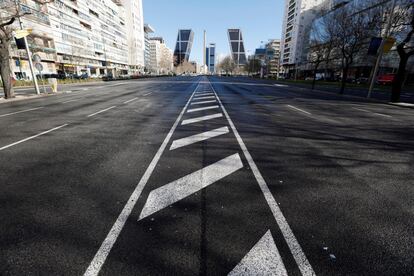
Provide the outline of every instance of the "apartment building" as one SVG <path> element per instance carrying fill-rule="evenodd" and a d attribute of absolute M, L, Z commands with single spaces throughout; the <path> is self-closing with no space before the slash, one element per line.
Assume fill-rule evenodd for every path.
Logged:
<path fill-rule="evenodd" d="M 280 39 L 271 39 L 266 45 L 266 51 L 268 59 L 267 66 L 268 71 L 267 74 L 271 76 L 276 77 L 278 78 L 280 73 L 281 73 L 280 68 L 280 46 L 281 42 Z"/>
<path fill-rule="evenodd" d="M 163 38 L 161 37 L 153 37 L 149 39 L 150 45 L 150 54 L 149 71 L 154 74 L 167 74 L 171 72 L 173 68 L 173 54 L 172 50 L 167 47 Z"/>
<path fill-rule="evenodd" d="M 150 66 L 150 34 L 154 33 L 155 31 L 155 30 L 152 26 L 148 24 L 144 24 L 144 37 L 145 43 L 144 60 L 145 70 L 146 72 L 149 70 Z"/>
<path fill-rule="evenodd" d="M 30 44 L 31 52 L 39 54 L 42 58 L 43 67 L 48 69 L 43 73 L 56 73 L 68 75 L 80 75 L 97 76 L 106 75 L 115 76 L 131 74 L 136 74 L 143 71 L 145 47 L 142 5 L 142 0 L 56 0 L 46 5 L 41 6 L 31 0 L 20 0 L 22 10 L 30 9 L 31 14 L 22 18 L 24 28 L 32 28 L 34 32 L 27 38 L 34 43 Z M 21 62 L 14 62 L 13 72 L 30 79 L 29 70 L 26 65 L 27 58 L 22 51 L 13 48 L 13 60 L 21 60 Z"/>
<path fill-rule="evenodd" d="M 326 0 L 285 0 L 285 7 L 282 31 L 281 50 L 280 48 L 281 54 L 280 61 L 284 71 L 288 75 L 293 75 L 298 66 L 299 66 L 306 60 L 311 26 L 313 21 L 317 16 L 319 11 L 325 4 Z"/>

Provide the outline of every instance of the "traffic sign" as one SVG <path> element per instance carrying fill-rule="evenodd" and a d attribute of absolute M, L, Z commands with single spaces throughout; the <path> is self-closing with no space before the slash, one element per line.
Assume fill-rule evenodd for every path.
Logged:
<path fill-rule="evenodd" d="M 25 37 L 29 35 L 32 31 L 32 29 L 23 29 L 21 30 L 16 30 L 14 35 L 16 39 L 24 38 Z"/>
<path fill-rule="evenodd" d="M 40 72 L 44 71 L 42 70 L 44 69 L 42 64 L 38 62 L 36 62 L 35 65 L 36 69 Z"/>
<path fill-rule="evenodd" d="M 32 57 L 32 61 L 36 63 L 40 63 L 41 62 L 41 58 L 40 55 L 36 54 L 33 54 Z"/>

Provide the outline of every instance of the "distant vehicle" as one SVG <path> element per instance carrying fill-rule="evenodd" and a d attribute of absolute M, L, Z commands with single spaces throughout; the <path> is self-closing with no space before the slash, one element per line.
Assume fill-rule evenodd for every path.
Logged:
<path fill-rule="evenodd" d="M 394 81 L 395 77 L 395 74 L 383 74 L 385 75 L 380 75 L 377 79 L 377 83 L 381 85 L 385 85 L 390 84 Z"/>
<path fill-rule="evenodd" d="M 354 81 L 358 84 L 365 84 L 369 82 L 369 79 L 364 77 L 359 77 L 361 78 L 358 78 Z"/>

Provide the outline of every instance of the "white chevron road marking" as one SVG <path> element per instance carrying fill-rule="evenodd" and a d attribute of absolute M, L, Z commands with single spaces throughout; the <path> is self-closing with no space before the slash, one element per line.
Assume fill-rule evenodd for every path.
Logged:
<path fill-rule="evenodd" d="M 193 118 L 191 119 L 183 120 L 182 125 L 186 125 L 199 122 L 202 121 L 210 120 L 212 119 L 224 117 L 222 113 L 216 113 L 218 114 L 214 114 L 200 117 Z"/>
<path fill-rule="evenodd" d="M 213 109 L 216 109 L 220 107 L 217 105 L 213 105 L 215 106 L 211 106 L 199 108 L 190 109 L 186 112 L 189 113 L 201 111 Z"/>
<path fill-rule="evenodd" d="M 149 195 L 144 207 L 140 215 L 139 220 L 141 220 L 197 192 L 218 181 L 244 167 L 239 154 L 238 153 L 230 156 L 204 168 L 152 191 Z"/>
<path fill-rule="evenodd" d="M 227 276 L 238 276 L 243 275 L 248 276 L 252 275 L 283 276 L 288 276 L 286 269 L 276 245 L 270 231 L 270 229 L 248 253 L 241 261 Z"/>
<path fill-rule="evenodd" d="M 210 139 L 216 137 L 229 133 L 229 131 L 228 127 L 222 127 L 213 130 L 201 133 L 187 137 L 173 141 L 172 146 L 171 144 L 170 150 L 174 150 L 183 147 L 196 143 Z"/>
<path fill-rule="evenodd" d="M 209 101 L 205 101 L 195 102 L 191 103 L 191 105 L 198 105 L 212 103 L 218 102 L 215 100 L 207 100 Z"/>

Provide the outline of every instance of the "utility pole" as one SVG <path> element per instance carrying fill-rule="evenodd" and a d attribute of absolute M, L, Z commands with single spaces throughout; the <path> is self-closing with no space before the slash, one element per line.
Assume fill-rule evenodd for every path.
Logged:
<path fill-rule="evenodd" d="M 32 56 L 29 47 L 28 43 L 27 36 L 24 36 L 23 38 L 24 40 L 26 53 L 27 53 L 29 65 L 31 73 L 33 80 L 36 93 L 38 96 L 40 93 L 40 92 L 36 76 L 35 75 L 32 60 Z M 20 14 L 21 7 L 20 6 L 20 2 L 19 0 L 15 0 L 16 9 L 17 9 L 19 25 L 21 30 L 23 30 L 23 26 L 21 21 Z"/>
<path fill-rule="evenodd" d="M 392 5 L 388 19 L 385 31 L 384 36 L 381 41 L 380 48 L 379 46 L 379 51 L 376 62 L 373 72 L 371 81 L 369 89 L 367 96 L 367 98 L 371 98 L 372 91 L 376 81 L 376 77 L 380 66 L 384 51 L 385 40 L 388 38 L 391 28 L 392 23 L 394 16 L 394 11 L 396 4 L 396 0 L 393 0 Z"/>

